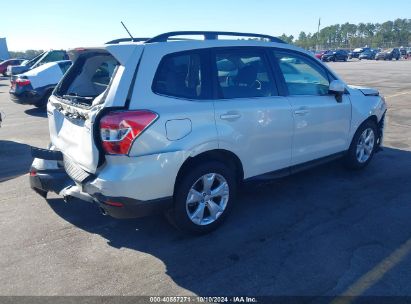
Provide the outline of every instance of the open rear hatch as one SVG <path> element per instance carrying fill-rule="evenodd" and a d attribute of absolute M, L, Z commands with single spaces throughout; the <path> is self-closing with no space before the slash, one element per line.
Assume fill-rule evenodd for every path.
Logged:
<path fill-rule="evenodd" d="M 69 53 L 74 62 L 51 96 L 47 107 L 50 136 L 52 144 L 55 148 L 63 153 L 66 171 L 70 169 L 68 173 L 74 180 L 81 182 L 86 178 L 88 173 L 95 173 L 103 160 L 99 147 L 99 135 L 98 125 L 99 117 L 104 109 L 115 108 L 126 108 L 128 95 L 138 63 L 143 51 L 143 45 L 131 44 L 127 45 L 108 45 L 103 48 L 77 49 Z"/>

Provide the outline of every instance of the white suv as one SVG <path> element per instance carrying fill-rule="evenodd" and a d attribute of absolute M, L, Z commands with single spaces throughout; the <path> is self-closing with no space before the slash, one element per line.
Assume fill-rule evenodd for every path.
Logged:
<path fill-rule="evenodd" d="M 76 197 L 97 203 L 103 213 L 119 218 L 143 216 L 158 211 L 164 211 L 175 225 L 184 230 L 196 233 L 208 232 L 220 224 L 233 206 L 238 188 L 246 181 L 283 176 L 342 156 L 349 168 L 360 169 L 366 166 L 382 143 L 385 100 L 374 89 L 348 87 L 337 75 L 306 51 L 267 35 L 222 32 L 174 32 L 161 35 L 143 42 L 114 42 L 103 47 L 77 49 L 74 63 L 52 94 L 47 107 L 51 144 L 49 150 L 33 149 L 34 162 L 30 173 L 31 187 L 44 196 L 53 191 L 65 197 Z M 183 35 L 201 35 L 203 40 L 178 39 Z M 246 36 L 254 39 L 232 39 Z"/>

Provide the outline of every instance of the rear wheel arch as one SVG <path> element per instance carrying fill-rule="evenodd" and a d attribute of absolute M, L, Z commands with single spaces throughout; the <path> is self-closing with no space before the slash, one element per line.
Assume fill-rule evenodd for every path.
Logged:
<path fill-rule="evenodd" d="M 192 157 L 188 157 L 181 166 L 177 175 L 174 187 L 174 194 L 177 185 L 190 168 L 209 161 L 217 161 L 222 163 L 232 169 L 236 177 L 238 183 L 242 182 L 244 175 L 243 167 L 241 161 L 237 155 L 232 152 L 222 149 L 217 149 L 204 152 Z"/>

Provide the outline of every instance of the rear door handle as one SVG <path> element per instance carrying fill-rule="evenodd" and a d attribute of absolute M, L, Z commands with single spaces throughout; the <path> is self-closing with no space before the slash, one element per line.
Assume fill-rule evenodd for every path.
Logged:
<path fill-rule="evenodd" d="M 241 114 L 237 113 L 229 112 L 225 114 L 223 114 L 219 117 L 223 120 L 227 120 L 231 121 L 239 119 L 241 116 Z"/>

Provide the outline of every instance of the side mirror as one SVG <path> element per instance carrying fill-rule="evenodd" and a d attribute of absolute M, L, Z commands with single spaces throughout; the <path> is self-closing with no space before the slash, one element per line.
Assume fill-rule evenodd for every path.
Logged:
<path fill-rule="evenodd" d="M 343 99 L 342 97 L 345 91 L 345 85 L 342 81 L 338 80 L 334 80 L 330 83 L 329 88 L 329 92 L 330 94 L 334 94 L 337 102 L 340 103 L 341 103 Z"/>
<path fill-rule="evenodd" d="M 335 94 L 343 94 L 345 91 L 345 85 L 342 81 L 338 80 L 334 80 L 330 83 L 329 88 L 329 92 Z"/>

